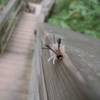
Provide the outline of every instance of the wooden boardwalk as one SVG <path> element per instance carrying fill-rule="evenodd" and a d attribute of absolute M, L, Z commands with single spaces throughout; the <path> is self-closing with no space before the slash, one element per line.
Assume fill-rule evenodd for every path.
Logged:
<path fill-rule="evenodd" d="M 28 88 L 28 83 L 30 78 L 30 74 L 32 65 L 31 65 L 33 50 L 34 32 L 34 16 L 32 14 L 24 13 L 18 24 L 8 45 L 7 49 L 4 54 L 0 55 L 0 100 L 27 100 Z"/>
<path fill-rule="evenodd" d="M 67 63 L 66 65 L 64 61 L 59 62 L 55 64 L 53 64 L 51 60 L 51 62 L 48 62 L 47 60 L 49 57 L 49 53 L 48 49 L 43 49 L 42 52 L 42 58 L 41 56 L 42 61 L 42 65 L 45 83 L 47 95 L 47 100 L 67 100 L 65 99 L 70 100 L 89 100 L 88 96 L 84 93 L 84 91 L 80 88 L 82 85 L 75 75 L 75 74 L 79 72 L 77 72 L 73 74 L 69 69 L 68 67 L 72 67 L 71 65 L 71 61 L 68 65 L 69 60 L 68 62 L 69 58 L 66 60 L 66 58 L 63 59 L 65 59 Z M 45 40 L 47 40 L 46 43 L 52 43 L 54 41 L 52 37 L 53 37 L 51 33 L 49 37 L 48 35 L 48 39 Z M 80 76 L 81 78 L 81 75 Z"/>
<path fill-rule="evenodd" d="M 42 65 L 47 89 L 47 93 L 48 99 L 53 100 L 55 100 L 57 97 L 57 100 L 66 100 L 66 98 L 68 98 L 72 100 L 83 100 L 81 99 L 88 100 L 99 100 L 100 98 L 100 78 L 98 75 L 98 74 L 100 71 L 100 65 L 98 61 L 100 61 L 100 57 L 99 53 L 100 49 L 100 41 L 93 39 L 88 38 L 81 34 L 73 32 L 74 31 L 64 29 L 60 29 L 55 27 L 53 27 L 47 24 L 41 24 L 40 31 L 40 33 L 48 33 L 50 34 L 49 38 L 52 39 L 50 36 L 52 36 L 52 38 L 55 34 L 58 37 L 62 37 L 66 48 L 66 55 L 64 61 L 60 63 L 58 63 L 54 65 L 50 61 L 49 64 L 47 60 L 49 57 L 49 51 L 45 49 L 41 50 L 43 51 L 42 55 L 43 55 L 42 59 L 43 63 Z M 71 96 L 71 95 L 73 95 L 72 99 Z M 91 61 L 93 62 L 90 62 Z M 76 98 L 73 98 L 74 97 Z"/>
<path fill-rule="evenodd" d="M 82 41 L 80 41 L 80 38 L 81 36 L 78 35 L 72 34 L 72 32 L 67 32 L 60 29 L 56 29 L 56 31 L 53 30 L 53 28 L 50 27 L 46 24 L 45 25 L 43 23 L 47 17 L 55 1 L 55 0 L 44 0 L 40 2 L 40 4 L 32 4 L 32 3 L 29 3 L 30 6 L 31 6 L 31 9 L 35 10 L 35 14 L 32 11 L 31 13 L 26 13 L 25 11 L 17 24 L 16 28 L 15 29 L 13 33 L 13 34 L 8 44 L 6 51 L 4 52 L 5 53 L 0 55 L 0 100 L 99 100 L 100 99 L 100 96 L 99 93 L 100 93 L 100 85 L 99 84 L 100 83 L 98 77 L 95 75 L 93 70 L 91 71 L 91 69 L 89 68 L 89 63 L 86 65 L 83 64 L 80 60 L 80 59 L 77 60 L 77 56 L 78 54 L 76 52 L 78 52 L 82 60 L 83 55 L 81 55 L 81 53 L 84 53 L 76 50 L 78 46 L 80 47 L 81 44 L 83 45 L 82 48 L 79 48 L 85 51 L 84 49 L 84 46 L 86 46 L 86 43 L 90 43 L 87 46 L 88 48 L 85 48 L 85 49 L 90 49 L 90 51 L 93 51 L 91 49 L 92 46 L 90 48 L 88 46 L 90 44 L 90 45 L 93 45 L 93 42 L 87 39 L 82 37 Z M 76 49 L 75 48 L 73 50 L 76 50 L 76 52 L 72 53 L 72 59 L 67 55 L 67 51 L 65 59 L 61 62 L 54 65 L 50 62 L 48 63 L 47 59 L 49 58 L 49 51 L 47 49 L 43 49 L 44 45 L 43 45 L 43 41 L 44 41 L 44 32 L 57 33 L 57 35 L 62 35 L 66 40 L 63 41 L 67 44 L 66 51 L 70 50 L 71 51 L 71 49 L 69 49 L 69 46 L 71 48 L 73 44 L 76 43 Z M 97 43 L 94 42 L 95 46 L 92 47 L 100 47 Z M 99 61 L 98 58 L 100 58 L 98 55 L 95 56 L 97 60 Z M 88 62 L 88 59 L 91 59 L 86 55 L 87 59 Z M 34 35 L 34 32 L 36 32 L 37 33 L 37 35 Z M 98 52 L 99 50 L 94 50 L 95 53 L 97 51 Z M 51 34 L 52 37 L 54 34 Z M 74 53 L 77 55 L 73 56 L 74 55 Z M 46 41 L 46 43 L 49 43 Z M 35 49 L 34 49 L 34 46 L 35 46 Z M 33 53 L 34 53 L 34 56 L 33 56 Z M 40 24 L 42 22 L 42 24 Z M 69 33 L 71 33 L 70 35 Z M 98 68 L 100 70 L 100 68 Z M 100 73 L 98 73 L 100 75 Z M 93 56 L 91 57 L 92 58 Z M 100 64 L 100 63 L 97 63 Z M 85 57 L 85 55 L 84 56 Z"/>

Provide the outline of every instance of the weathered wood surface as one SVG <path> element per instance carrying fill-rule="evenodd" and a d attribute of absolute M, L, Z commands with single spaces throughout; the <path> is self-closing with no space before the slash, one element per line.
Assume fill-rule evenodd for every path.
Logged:
<path fill-rule="evenodd" d="M 41 2 L 42 6 L 38 4 L 39 10 L 37 11 L 39 11 L 35 17 L 34 16 L 33 14 L 26 14 L 25 12 L 25 15 L 20 22 L 17 27 L 8 45 L 8 47 L 5 53 L 6 54 L 1 55 L 0 58 L 0 67 L 1 75 L 0 82 L 1 80 L 0 93 L 0 99 L 3 100 L 57 100 L 67 100 L 65 99 L 72 100 L 99 100 L 100 98 L 99 96 L 100 92 L 100 79 L 99 81 L 100 72 L 99 74 L 100 68 L 100 54 L 99 56 L 100 48 L 100 41 L 98 41 L 91 39 L 85 37 L 81 35 L 67 30 L 59 29 L 54 28 L 42 23 L 42 25 L 39 24 L 40 27 L 39 27 L 36 39 L 35 49 L 33 61 L 33 66 L 31 66 L 33 53 L 32 55 L 32 53 L 33 47 L 32 49 L 33 43 L 33 32 L 35 31 L 37 22 L 44 22 L 44 21 L 50 10 L 54 1 L 54 0 L 48 1 L 50 0 L 43 0 L 45 1 Z M 56 34 L 61 36 L 64 38 L 64 42 L 66 46 L 66 56 L 63 62 L 59 63 L 56 63 L 54 66 L 52 63 L 48 63 L 49 51 L 41 48 L 45 45 L 43 45 L 43 37 L 45 32 L 52 33 L 56 33 Z M 43 7 L 42 10 L 39 9 Z"/>
<path fill-rule="evenodd" d="M 44 54 L 44 62 L 47 64 L 44 66 L 47 70 L 45 72 L 47 75 L 47 77 L 50 77 L 50 75 L 52 75 L 51 80 L 54 78 L 55 73 L 56 70 L 60 70 L 56 73 L 65 81 L 67 79 L 67 75 L 63 75 L 65 73 L 71 72 L 69 75 L 72 73 L 75 77 L 74 71 L 76 70 L 80 73 L 84 80 L 83 80 L 83 84 L 81 79 L 81 77 L 79 83 L 82 83 L 82 84 L 77 86 L 82 88 L 80 89 L 83 90 L 91 99 L 88 100 L 99 100 L 100 98 L 100 80 L 99 76 L 100 70 L 100 57 L 99 53 L 100 49 L 100 41 L 98 40 L 93 39 L 82 35 L 78 33 L 73 32 L 69 30 L 62 29 L 51 27 L 50 25 L 44 24 L 44 26 L 42 22 L 41 28 L 42 26 L 41 30 L 45 32 L 57 34 L 58 36 L 62 36 L 63 39 L 66 47 L 66 51 L 70 60 L 75 67 L 74 69 L 71 67 L 66 66 L 66 68 L 65 67 L 63 66 L 56 66 L 48 65 L 48 63 L 46 63 L 46 59 L 47 59 L 46 55 L 48 55 L 48 53 Z M 65 59 L 65 63 L 67 66 L 69 62 L 66 60 Z M 63 79 L 59 74 L 62 73 L 62 75 L 62 76 L 66 77 Z M 65 83 L 59 83 L 60 85 L 59 84 L 60 88 L 62 84 L 64 84 Z M 74 79 L 72 76 L 71 79 L 74 80 Z M 69 71 L 67 72 L 67 70 L 65 69 L 68 69 Z M 67 88 L 66 87 L 65 85 L 66 90 L 67 92 Z M 74 85 L 75 85 L 74 81 L 73 81 Z M 51 71 L 49 74 L 50 69 Z M 57 82 L 56 85 L 55 87 L 57 86 Z M 54 81 L 56 82 L 57 81 L 53 80 Z M 51 85 L 49 83 L 47 84 Z M 49 79 L 47 78 L 48 80 L 49 81 Z M 77 84 L 77 79 L 76 82 Z M 57 77 L 56 75 L 55 77 Z M 49 66 L 51 67 L 48 67 Z M 55 71 L 54 70 L 55 68 Z M 77 72 L 76 73 L 77 75 Z M 50 74 L 51 73 L 53 74 Z M 59 95 L 59 92 L 58 93 Z"/>
<path fill-rule="evenodd" d="M 44 74 L 43 69 L 42 62 L 43 62 L 41 58 L 42 54 L 42 49 L 41 51 L 42 44 L 40 43 L 42 43 L 41 39 L 41 35 L 43 34 L 39 33 L 41 31 L 38 29 L 39 25 L 38 27 L 38 23 L 43 22 L 44 22 L 46 18 L 49 13 L 49 12 L 51 9 L 54 3 L 54 0 L 50 0 L 48 1 L 44 0 L 39 4 L 31 4 L 30 6 L 36 7 L 35 11 L 37 12 L 35 18 L 36 16 L 37 29 L 36 27 L 37 31 L 38 32 L 36 36 L 36 41 L 34 54 L 32 66 L 32 71 L 29 87 L 29 93 L 28 100 L 48 100 L 46 87 L 45 82 Z M 49 4 L 50 2 L 50 6 Z"/>
<path fill-rule="evenodd" d="M 8 4 L 4 9 L 0 15 L 0 51 L 1 53 L 4 52 L 5 49 L 12 34 L 15 28 L 17 22 L 21 14 L 21 11 L 23 7 L 23 3 L 21 0 L 20 2 L 17 0 L 12 1 L 14 2 L 9 1 Z"/>
<path fill-rule="evenodd" d="M 67 65 L 62 62 L 60 63 L 58 63 L 54 65 L 52 63 L 48 63 L 47 59 L 49 58 L 49 51 L 45 49 L 43 49 L 41 48 L 45 46 L 43 45 L 42 44 L 43 41 L 41 39 L 39 40 L 38 39 L 38 43 L 40 41 L 41 42 L 37 44 L 37 48 L 35 49 L 39 51 L 37 52 L 37 54 L 38 59 L 36 60 L 37 62 L 36 69 L 37 67 L 36 71 L 38 75 L 37 79 L 38 83 L 38 88 L 40 92 L 40 94 L 43 96 L 40 96 L 40 100 L 64 100 L 68 99 L 73 100 L 89 100 L 89 98 L 87 94 L 83 91 L 84 90 L 80 88 L 82 85 L 74 74 L 72 73 L 71 72 L 67 67 Z M 42 78 L 43 79 L 44 77 L 44 83 L 45 82 L 43 85 L 42 82 L 40 81 L 43 81 L 43 80 L 40 79 Z M 42 37 L 43 37 L 42 31 L 40 31 L 42 35 L 39 36 Z M 44 89 L 43 86 L 44 84 L 45 86 L 45 87 Z M 43 77 L 41 73 L 43 72 Z M 45 88 L 45 92 L 47 93 L 44 93 L 44 90 Z M 45 94 L 46 96 L 43 95 Z M 39 50 L 38 50 L 38 49 L 41 49 Z M 41 45 L 38 45 L 39 44 Z"/>
<path fill-rule="evenodd" d="M 40 20 L 36 22 L 39 22 L 44 21 L 45 17 L 41 18 L 43 17 L 40 16 L 42 12 L 41 13 L 41 5 L 37 5 L 40 6 L 40 7 L 36 7 L 38 8 L 37 15 L 29 14 L 25 14 L 25 17 L 23 14 L 22 20 L 19 20 L 20 24 L 19 22 L 10 41 L 8 44 L 8 46 L 5 53 L 1 55 L 0 60 L 0 66 L 1 66 L 0 70 L 2 70 L 2 66 L 6 67 L 5 68 L 4 71 L 3 69 L 4 75 L 1 75 L 2 80 L 1 81 L 2 84 L 1 84 L 0 99 L 5 100 L 15 100 L 13 99 L 20 100 L 25 100 L 29 99 L 33 100 L 39 100 L 40 97 L 38 84 L 40 85 L 38 78 L 39 75 L 42 76 L 40 79 L 43 85 L 42 84 L 44 93 L 43 91 L 45 97 L 42 97 L 46 99 L 46 95 L 45 84 L 43 78 L 44 78 L 43 73 L 44 72 L 40 71 L 40 75 L 38 70 L 43 70 L 41 69 L 43 68 L 36 68 L 37 70 L 34 70 L 34 68 L 32 68 L 32 76 L 31 73 L 31 68 L 32 52 L 33 42 L 32 44 L 34 29 L 35 31 L 36 27 L 35 23 L 34 23 L 36 19 L 40 18 Z M 13 7 L 17 0 L 14 0 L 12 3 L 10 0 L 10 4 L 5 9 L 2 13 L 2 17 L 0 14 L 0 21 L 2 25 L 4 21 L 10 13 L 12 8 L 10 7 Z M 39 65 L 38 61 L 40 57 L 36 55 L 35 56 L 36 58 L 35 63 Z M 8 78 L 8 76 L 9 72 L 11 75 L 10 74 Z M 30 84 L 27 83 L 30 81 Z M 45 3 L 44 1 L 43 5 Z M 45 16 L 45 14 L 42 15 Z M 32 83 L 36 82 L 35 83 L 35 84 Z M 32 66 L 35 67 L 37 66 Z M 40 50 L 39 48 L 38 50 Z M 39 51 L 35 51 L 37 52 Z M 38 53 L 34 53 L 36 54 Z M 9 88 L 8 86 L 9 84 Z M 29 84 L 29 88 L 28 86 Z M 7 9 L 8 8 L 10 9 Z M 49 9 L 48 10 L 49 12 Z M 34 16 L 36 17 L 33 17 Z M 16 62 L 17 61 L 19 62 Z M 32 82 L 33 81 L 35 82 Z"/>
<path fill-rule="evenodd" d="M 52 8 L 55 3 L 55 0 L 42 0 L 40 4 L 42 7 L 41 12 L 39 18 L 38 17 L 39 22 L 44 22 L 49 14 Z"/>
<path fill-rule="evenodd" d="M 23 15 L 14 32 L 11 39 L 8 44 L 8 46 L 4 54 L 0 55 L 0 100 L 27 100 L 28 94 L 28 86 L 30 78 L 32 65 L 31 66 L 32 62 L 33 47 L 34 37 L 34 27 L 35 25 L 34 20 L 34 15 L 26 13 L 23 13 Z"/>
<path fill-rule="evenodd" d="M 66 100 L 67 98 L 71 100 L 83 100 L 81 99 L 90 100 L 99 100 L 98 98 L 99 94 L 98 96 L 94 90 L 93 92 L 93 88 L 90 88 L 90 84 L 87 84 L 86 79 L 83 74 L 81 76 L 80 71 L 81 70 L 77 70 L 77 68 L 74 62 L 70 60 L 69 56 L 66 56 L 65 62 L 60 64 L 53 65 L 47 62 L 49 52 L 47 51 L 49 50 L 43 50 L 42 52 L 42 40 L 41 40 L 43 36 L 42 35 L 44 34 L 41 34 L 47 31 L 48 33 L 48 30 L 45 29 L 45 27 L 41 27 L 43 28 L 40 28 L 39 32 L 37 36 L 37 40 L 35 48 L 35 53 L 33 61 L 33 68 L 31 80 L 30 85 L 29 94 L 29 98 L 27 99 L 32 100 Z M 48 16 L 45 14 L 47 13 L 43 13 L 42 12 L 43 16 L 39 16 L 38 21 L 43 22 L 45 18 L 44 16 Z M 49 31 L 49 32 L 53 32 L 54 30 L 48 28 L 48 27 L 46 28 L 50 30 Z M 65 63 L 67 58 L 68 61 L 69 59 L 69 62 Z M 48 8 L 46 5 L 44 8 Z M 44 24 L 42 22 L 42 24 L 41 26 Z M 66 43 L 65 40 L 64 42 Z M 61 33 L 60 34 L 61 36 Z"/>

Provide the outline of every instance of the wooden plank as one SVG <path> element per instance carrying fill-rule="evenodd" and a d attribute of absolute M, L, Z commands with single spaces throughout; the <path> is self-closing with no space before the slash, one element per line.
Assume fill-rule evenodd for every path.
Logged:
<path fill-rule="evenodd" d="M 46 81 L 46 85 L 48 97 L 49 100 L 65 100 L 67 97 L 67 99 L 76 100 L 81 100 L 83 99 L 88 100 L 87 94 L 86 96 L 83 92 L 83 91 L 78 88 L 79 83 L 78 85 L 77 82 L 77 81 L 78 81 L 76 77 L 75 79 L 75 76 L 71 74 L 71 73 L 67 68 L 66 66 L 68 66 L 68 63 L 67 65 L 62 63 L 60 63 L 53 65 L 52 62 L 47 63 L 49 62 L 47 60 L 49 57 L 49 51 L 45 49 L 43 49 L 43 53 L 42 57 L 43 61 L 42 64 L 43 62 L 42 66 L 43 64 L 44 73 L 45 77 L 44 75 Z M 74 83 L 74 79 L 76 82 L 77 83 Z M 50 36 L 49 37 L 51 40 Z M 82 87 L 82 84 L 81 85 Z"/>
<path fill-rule="evenodd" d="M 27 24 L 27 27 L 29 27 L 30 33 L 29 35 L 23 35 L 23 39 L 22 36 L 20 34 L 16 34 L 18 33 L 22 33 L 20 32 L 21 30 L 17 27 L 22 27 L 24 31 L 23 32 L 24 34 L 27 34 L 27 28 L 24 28 L 23 25 L 25 22 L 26 24 L 29 20 L 34 19 L 34 17 L 24 13 L 24 14 L 21 19 L 21 22 L 18 23 L 18 24 L 13 35 L 14 35 L 8 44 L 8 46 L 6 52 L 4 54 L 0 55 L 0 84 L 1 82 L 0 89 L 0 99 L 3 100 L 27 100 L 28 92 L 28 83 L 30 79 L 31 70 L 32 64 L 31 66 L 32 60 L 32 56 L 33 52 L 32 49 L 30 49 L 33 45 L 34 36 L 33 31 L 34 23 L 31 22 Z M 22 53 L 26 50 L 28 52 L 24 53 Z M 26 47 L 28 48 L 24 48 L 24 46 Z M 14 50 L 10 49 L 13 48 Z M 22 23 L 22 22 L 24 23 L 20 25 Z M 22 39 L 21 40 L 21 41 L 18 40 Z M 19 49 L 17 48 L 20 47 Z M 31 25 L 31 29 L 30 27 Z M 25 32 L 26 29 L 26 33 Z M 21 38 L 19 37 L 21 36 Z M 26 43 L 25 41 L 26 39 Z M 30 42 L 30 46 L 29 44 Z"/>
<path fill-rule="evenodd" d="M 42 57 L 41 59 L 42 54 L 41 47 L 42 49 L 42 44 L 40 43 L 42 43 L 41 39 L 41 35 L 42 35 L 40 31 L 41 30 L 38 30 L 39 25 L 38 24 L 37 29 L 40 33 L 37 33 L 36 40 L 35 51 L 33 61 L 33 65 L 31 79 L 29 87 L 29 93 L 28 100 L 48 100 L 48 96 L 46 88 L 45 80 L 44 75 L 42 63 Z M 49 12 L 49 10 L 50 10 L 53 3 L 51 3 L 50 4 L 49 8 L 46 8 L 48 6 L 46 2 L 48 2 L 43 0 L 44 2 L 40 4 L 41 8 L 42 6 L 41 11 L 38 4 L 37 6 L 36 9 L 37 7 L 36 11 L 37 13 L 36 20 L 37 18 L 36 23 L 43 22 L 44 22 L 44 21 L 46 17 Z M 47 11 L 48 12 L 44 13 L 44 7 L 45 5 L 45 9 L 47 9 Z M 30 5 L 32 6 L 36 6 L 37 5 L 32 4 L 34 5 Z M 50 0 L 50 2 L 51 2 L 54 0 Z"/>

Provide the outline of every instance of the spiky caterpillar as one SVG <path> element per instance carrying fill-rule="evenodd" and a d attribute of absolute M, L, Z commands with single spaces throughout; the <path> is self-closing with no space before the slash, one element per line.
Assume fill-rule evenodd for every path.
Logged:
<path fill-rule="evenodd" d="M 54 65 L 56 61 L 61 61 L 63 59 L 65 52 L 65 46 L 61 44 L 61 38 L 58 38 L 57 43 L 53 43 L 51 46 L 47 45 L 45 46 L 49 49 L 50 55 L 50 56 L 48 60 L 49 63 L 52 59 Z"/>
<path fill-rule="evenodd" d="M 50 49 L 49 48 L 50 56 L 48 59 L 48 61 L 49 63 L 52 59 L 54 65 L 56 61 L 61 61 L 63 59 L 65 52 L 65 46 L 61 44 L 60 48 L 59 49 L 58 51 L 58 44 L 56 43 L 54 44 L 52 44 L 51 48 L 56 52 L 54 52 Z"/>

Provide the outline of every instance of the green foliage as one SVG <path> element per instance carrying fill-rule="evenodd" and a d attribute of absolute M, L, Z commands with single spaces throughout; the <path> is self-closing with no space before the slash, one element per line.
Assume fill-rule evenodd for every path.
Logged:
<path fill-rule="evenodd" d="M 56 13 L 53 17 L 52 15 L 52 18 L 49 19 L 49 23 L 53 24 L 51 25 L 59 26 L 65 28 L 67 27 L 68 29 L 69 27 L 66 22 L 67 16 L 66 10 L 61 11 L 63 12 L 57 14 L 56 16 Z"/>
<path fill-rule="evenodd" d="M 0 0 L 0 5 L 5 5 L 8 1 L 9 0 Z"/>
<path fill-rule="evenodd" d="M 100 1 L 98 0 L 56 0 L 56 2 L 53 14 L 52 16 L 48 21 L 50 24 L 62 27 L 70 28 L 74 30 L 75 31 L 77 31 L 85 34 L 90 35 L 97 38 L 100 38 Z"/>

